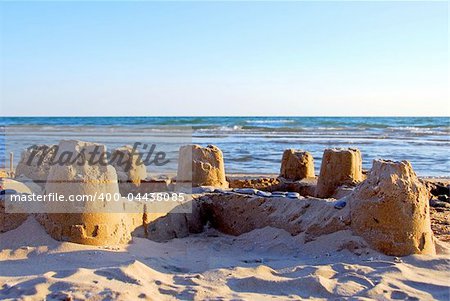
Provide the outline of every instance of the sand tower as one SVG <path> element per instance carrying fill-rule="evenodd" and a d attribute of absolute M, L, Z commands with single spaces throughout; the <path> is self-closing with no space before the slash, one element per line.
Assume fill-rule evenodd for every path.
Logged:
<path fill-rule="evenodd" d="M 133 152 L 133 147 L 129 146 L 123 146 L 118 148 L 113 151 L 111 156 L 113 159 L 111 164 L 116 170 L 119 183 L 119 188 L 121 193 L 124 194 L 135 191 L 136 188 L 140 186 L 142 180 L 145 180 L 147 177 L 147 172 L 146 167 L 141 160 L 138 152 L 136 151 Z"/>
<path fill-rule="evenodd" d="M 20 182 L 10 179 L 0 179 L 0 185 L 1 189 L 0 196 L 0 233 L 6 232 L 14 229 L 18 227 L 28 218 L 27 209 L 27 203 L 15 202 L 8 198 L 10 198 L 12 194 L 29 194 L 33 193 L 28 186 Z"/>
<path fill-rule="evenodd" d="M 308 152 L 300 150 L 288 149 L 283 152 L 280 172 L 280 176 L 286 179 L 295 181 L 307 178 L 315 178 L 314 169 L 314 160 L 312 155 Z"/>
<path fill-rule="evenodd" d="M 84 244 L 95 245 L 118 244 L 128 242 L 131 238 L 126 215 L 121 213 L 120 202 L 108 201 L 103 197 L 108 195 L 112 197 L 119 195 L 116 170 L 110 165 L 103 164 L 100 156 L 88 163 L 88 154 L 96 149 L 97 153 L 103 154 L 107 151 L 104 145 L 73 140 L 59 142 L 59 148 L 55 159 L 59 159 L 59 163 L 51 166 L 46 187 L 46 194 L 57 193 L 63 195 L 67 200 L 70 196 L 85 197 L 86 201 L 60 202 L 48 204 L 48 212 L 56 213 L 41 214 L 39 220 L 54 239 Z M 78 158 L 76 162 L 72 160 Z"/>
<path fill-rule="evenodd" d="M 362 173 L 362 159 L 360 151 L 357 149 L 350 148 L 346 149 L 332 148 L 334 149 L 325 149 L 322 160 L 320 172 L 316 189 L 316 196 L 322 198 L 327 198 L 332 196 L 336 189 L 338 187 L 342 185 L 354 185 L 362 181 L 363 178 Z"/>
<path fill-rule="evenodd" d="M 44 187 L 50 170 L 52 160 L 56 152 L 56 145 L 35 145 L 28 148 L 22 152 L 20 160 L 16 168 L 15 175 L 17 177 L 24 176 L 29 179 L 33 180 L 36 183 L 43 187 Z"/>
<path fill-rule="evenodd" d="M 396 256 L 403 256 L 411 254 L 435 254 L 435 247 L 433 241 L 433 235 L 430 224 L 429 199 L 429 193 L 425 186 L 419 181 L 408 161 L 397 162 L 380 160 L 375 160 L 371 171 L 366 180 L 358 186 L 348 199 L 350 204 L 352 229 L 356 234 L 361 236 L 374 248 L 386 254 Z"/>
<path fill-rule="evenodd" d="M 177 177 L 177 182 L 191 182 L 193 186 L 205 186 L 228 187 L 228 182 L 226 181 L 223 155 L 221 150 L 217 146 L 209 145 L 206 147 L 202 147 L 198 145 L 187 145 L 180 147 Z"/>

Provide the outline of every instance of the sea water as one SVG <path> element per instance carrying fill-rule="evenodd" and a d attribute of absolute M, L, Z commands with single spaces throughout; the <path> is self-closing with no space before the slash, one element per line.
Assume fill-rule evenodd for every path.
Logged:
<path fill-rule="evenodd" d="M 15 155 L 15 164 L 17 164 L 22 150 L 34 144 L 50 144 L 62 139 L 76 139 L 82 136 L 84 140 L 107 144 L 109 148 L 136 142 L 147 142 L 146 137 L 164 128 L 189 128 L 189 142 L 205 145 L 212 144 L 216 145 L 224 152 L 226 173 L 262 173 L 275 174 L 279 172 L 281 159 L 283 151 L 288 148 L 307 150 L 314 156 L 316 172 L 319 171 L 323 149 L 333 147 L 355 147 L 361 150 L 363 158 L 363 168 L 369 169 L 373 159 L 380 158 L 394 160 L 409 160 L 418 175 L 443 177 L 450 176 L 449 148 L 450 144 L 450 117 L 437 117 L 2 117 L 1 121 L 0 154 L 2 162 L 8 159 L 8 153 L 13 151 Z"/>

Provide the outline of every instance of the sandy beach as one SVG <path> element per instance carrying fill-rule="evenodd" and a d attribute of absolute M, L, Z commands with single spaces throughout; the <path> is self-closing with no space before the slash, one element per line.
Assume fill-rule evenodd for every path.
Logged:
<path fill-rule="evenodd" d="M 6 300 L 218 300 L 300 300 L 304 298 L 321 299 L 350 298 L 358 300 L 376 299 L 427 300 L 445 300 L 449 299 L 450 259 L 449 243 L 441 243 L 438 256 L 414 255 L 400 258 L 384 255 L 366 248 L 358 255 L 341 248 L 344 241 L 358 242 L 362 240 L 347 231 L 322 236 L 315 241 L 304 244 L 302 235 L 292 236 L 284 230 L 266 227 L 236 237 L 222 234 L 210 228 L 203 233 L 162 243 L 136 237 L 130 245 L 116 247 L 94 247 L 53 240 L 32 217 L 16 229 L 0 235 L 2 250 L 0 254 L 0 298 Z"/>

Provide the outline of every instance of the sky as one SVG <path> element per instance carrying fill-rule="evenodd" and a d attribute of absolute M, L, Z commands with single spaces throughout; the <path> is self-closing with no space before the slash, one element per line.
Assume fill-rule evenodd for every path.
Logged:
<path fill-rule="evenodd" d="M 449 2 L 153 2 L 51 2 L 0 2 L 0 116 L 245 116 L 450 116 L 449 84 Z"/>

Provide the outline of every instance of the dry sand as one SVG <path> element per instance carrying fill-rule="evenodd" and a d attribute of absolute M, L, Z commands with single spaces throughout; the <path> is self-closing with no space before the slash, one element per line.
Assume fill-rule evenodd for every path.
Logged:
<path fill-rule="evenodd" d="M 96 247 L 56 241 L 49 237 L 40 225 L 31 217 L 18 228 L 0 235 L 0 299 L 21 300 L 188 300 L 297 300 L 305 298 L 323 299 L 353 297 L 360 300 L 374 299 L 448 300 L 450 284 L 450 244 L 440 242 L 438 250 L 440 254 L 435 256 L 408 256 L 401 259 L 383 255 L 368 249 L 360 249 L 361 256 L 344 249 L 339 251 L 345 243 L 361 244 L 361 238 L 353 236 L 348 230 L 321 236 L 317 240 L 304 244 L 302 234 L 293 237 L 284 230 L 266 227 L 238 236 L 228 236 L 211 229 L 196 235 L 160 243 L 141 238 L 134 238 L 133 243 L 120 247 Z"/>

